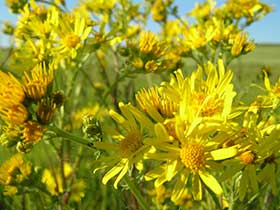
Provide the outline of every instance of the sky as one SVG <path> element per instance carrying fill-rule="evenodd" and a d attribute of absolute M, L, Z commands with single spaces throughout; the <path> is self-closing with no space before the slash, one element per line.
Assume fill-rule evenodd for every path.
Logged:
<path fill-rule="evenodd" d="M 280 44 L 280 0 L 263 0 L 262 2 L 266 3 L 274 7 L 274 10 L 270 14 L 266 15 L 263 19 L 259 21 L 254 23 L 245 30 L 250 34 L 250 38 L 254 39 L 256 43 L 269 43 Z M 17 17 L 9 12 L 7 7 L 5 5 L 5 0 L 0 0 L 0 29 L 3 22 L 7 20 L 13 23 L 16 23 Z M 203 2 L 203 0 L 175 0 L 175 4 L 178 5 L 179 14 L 182 15 L 191 10 L 194 6 L 195 2 Z M 9 40 L 7 37 L 0 33 L 0 46 L 9 46 Z M 76 4 L 77 0 L 65 0 L 68 8 L 72 8 Z M 148 26 L 148 30 L 157 30 L 158 26 L 150 22 Z M 225 0 L 216 0 L 218 5 L 222 4 Z M 134 0 L 139 1 L 141 0 Z"/>

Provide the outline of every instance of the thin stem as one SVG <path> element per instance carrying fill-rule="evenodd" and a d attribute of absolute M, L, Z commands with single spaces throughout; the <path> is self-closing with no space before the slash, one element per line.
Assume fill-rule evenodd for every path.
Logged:
<path fill-rule="evenodd" d="M 79 136 L 74 135 L 63 130 L 55 126 L 48 126 L 48 128 L 49 130 L 54 132 L 60 137 L 62 137 L 71 141 L 75 142 L 79 144 L 95 150 L 95 149 L 91 142 L 88 140 Z"/>
<path fill-rule="evenodd" d="M 58 7 L 60 6 L 56 4 L 56 3 L 43 0 L 36 0 L 36 2 L 40 2 L 46 4 L 51 5 L 55 7 L 61 11 L 62 12 L 68 12 L 66 11 L 60 7 Z M 67 10 L 66 7 L 65 9 Z"/>
<path fill-rule="evenodd" d="M 143 210 L 147 210 L 150 209 L 140 192 L 133 182 L 128 178 L 130 177 L 125 176 L 124 178 L 126 183 L 128 186 L 130 190 L 133 194 L 137 200 L 139 204 Z"/>
<path fill-rule="evenodd" d="M 22 210 L 26 210 L 26 195 L 24 192 L 22 195 L 21 206 Z"/>

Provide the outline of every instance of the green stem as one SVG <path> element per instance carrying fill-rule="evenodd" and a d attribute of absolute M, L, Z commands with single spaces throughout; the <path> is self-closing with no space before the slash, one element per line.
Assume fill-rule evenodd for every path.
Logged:
<path fill-rule="evenodd" d="M 71 141 L 75 142 L 79 144 L 95 150 L 95 149 L 91 142 L 90 141 L 90 140 L 74 135 L 63 130 L 55 126 L 48 126 L 48 130 L 55 132 L 57 136 L 62 137 Z"/>
<path fill-rule="evenodd" d="M 124 178 L 130 190 L 133 194 L 137 200 L 139 204 L 142 208 L 144 210 L 148 210 L 150 209 L 144 199 L 140 192 L 133 182 L 128 178 L 130 177 L 125 176 Z"/>

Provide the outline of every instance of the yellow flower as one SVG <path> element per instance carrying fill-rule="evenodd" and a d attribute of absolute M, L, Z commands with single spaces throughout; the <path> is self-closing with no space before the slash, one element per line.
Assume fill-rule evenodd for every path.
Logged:
<path fill-rule="evenodd" d="M 137 102 L 142 110 L 150 115 L 155 121 L 159 122 L 163 122 L 165 120 L 163 119 L 174 117 L 174 113 L 176 113 L 178 109 L 178 104 L 177 104 L 165 95 L 164 94 L 159 92 L 159 88 L 157 87 L 153 87 L 148 89 L 143 89 L 137 92 L 135 96 L 137 101 Z"/>
<path fill-rule="evenodd" d="M 13 105 L 9 107 L 0 107 L 0 117 L 5 121 L 12 124 L 17 125 L 23 124 L 27 119 L 28 117 L 28 113 L 24 105 L 20 104 L 16 105 Z"/>
<path fill-rule="evenodd" d="M 142 59 L 137 57 L 138 58 L 134 58 L 132 61 L 132 65 L 137 69 L 139 69 L 143 68 L 144 63 L 143 63 Z"/>
<path fill-rule="evenodd" d="M 268 72 L 267 74 L 264 70 L 264 85 L 270 96 L 271 97 L 275 99 L 280 98 L 280 77 L 278 80 L 274 85 L 272 85 L 270 79 L 269 81 Z"/>
<path fill-rule="evenodd" d="M 25 97 L 25 96 L 22 85 L 20 83 L 15 77 L 10 74 L 5 73 L 1 71 L 0 72 L 0 82 L 1 80 L 0 87 L 0 110 L 2 106 L 3 107 L 8 107 L 13 105 L 17 105 L 23 102 Z"/>
<path fill-rule="evenodd" d="M 71 187 L 70 192 L 71 190 L 70 201 L 73 202 L 80 202 L 83 197 L 85 196 L 85 191 L 84 193 L 86 186 L 87 186 L 85 181 L 83 180 L 76 180 Z"/>
<path fill-rule="evenodd" d="M 211 15 L 213 9 L 214 9 L 216 2 L 215 2 L 211 0 L 208 0 L 201 4 L 197 3 L 196 2 L 195 7 L 189 14 L 189 16 L 195 17 L 198 20 L 204 20 Z"/>
<path fill-rule="evenodd" d="M 149 31 L 147 32 L 143 32 L 140 34 L 139 45 L 139 49 L 141 53 L 145 55 L 149 55 L 156 58 L 160 57 L 164 53 L 164 49 L 158 37 L 153 33 Z"/>
<path fill-rule="evenodd" d="M 251 41 L 248 42 L 247 39 L 247 34 L 243 33 L 244 32 L 239 32 L 233 37 L 235 38 L 231 38 L 230 42 L 232 43 L 231 54 L 234 56 L 238 56 L 242 53 L 247 53 L 255 49 L 255 44 Z"/>
<path fill-rule="evenodd" d="M 155 187 L 157 187 L 168 181 L 177 180 L 173 186 L 171 201 L 177 202 L 186 189 L 186 185 L 191 174 L 192 174 L 192 192 L 195 200 L 202 200 L 202 182 L 212 191 L 217 195 L 221 195 L 223 191 L 219 183 L 213 175 L 208 171 L 214 169 L 219 165 L 219 161 L 233 157 L 237 154 L 237 149 L 235 146 L 219 149 L 214 139 L 210 139 L 198 132 L 193 132 L 187 136 L 185 135 L 186 131 L 180 120 L 176 118 L 176 137 L 179 143 L 172 143 L 166 130 L 163 124 L 159 123 L 155 125 L 156 138 L 151 140 L 149 143 L 154 146 L 158 150 L 154 153 L 147 154 L 148 158 L 161 160 L 165 162 L 158 168 L 151 171 L 146 174 L 146 180 L 156 179 L 155 183 Z M 216 167 L 212 168 L 214 162 Z"/>
<path fill-rule="evenodd" d="M 99 104 L 95 104 L 94 106 L 90 106 L 82 108 L 83 109 L 78 110 L 72 115 L 71 120 L 72 118 L 73 127 L 76 128 L 80 128 L 82 125 L 83 118 L 86 116 L 93 116 L 97 119 L 101 119 L 105 114 L 105 109 L 101 108 Z"/>
<path fill-rule="evenodd" d="M 167 6 L 163 0 L 155 0 L 155 1 L 152 6 L 151 10 L 152 18 L 156 21 L 165 21 L 167 14 L 166 9 L 165 7 Z"/>
<path fill-rule="evenodd" d="M 75 58 L 77 54 L 77 50 L 82 46 L 83 42 L 88 36 L 92 29 L 91 27 L 86 25 L 86 20 L 83 16 L 82 18 L 79 13 L 74 13 L 73 18 L 74 18 L 74 22 L 72 24 L 70 16 L 69 15 L 63 16 L 59 22 L 58 28 L 57 31 L 58 34 L 61 39 L 60 45 L 57 50 L 58 50 L 57 54 L 58 53 L 62 54 L 67 57 L 70 52 L 70 58 Z"/>
<path fill-rule="evenodd" d="M 161 91 L 163 93 L 172 101 L 179 104 L 179 113 L 185 116 L 187 121 L 192 122 L 196 118 L 201 118 L 214 117 L 217 119 L 225 119 L 230 116 L 232 104 L 233 99 L 236 94 L 233 90 L 233 84 L 231 84 L 231 80 L 233 76 L 232 72 L 230 71 L 225 72 L 222 60 L 218 60 L 218 67 L 216 67 L 210 62 L 206 65 L 204 65 L 204 69 L 206 78 L 204 80 L 204 74 L 202 68 L 200 65 L 195 73 L 194 71 L 190 77 L 184 78 L 180 69 L 175 73 L 176 77 L 172 77 L 170 83 L 165 82 L 162 84 Z"/>
<path fill-rule="evenodd" d="M 20 138 L 21 132 L 21 128 L 20 126 L 16 126 L 9 124 L 5 126 L 3 126 L 2 131 L 3 132 L 0 137 L 0 142 L 3 146 L 10 147 L 14 146 L 18 141 Z"/>
<path fill-rule="evenodd" d="M 260 19 L 265 15 L 271 11 L 271 7 L 270 7 L 266 4 L 263 3 L 258 0 L 228 0 L 227 3 L 220 8 L 226 17 L 233 19 L 233 18 L 238 20 L 244 18 L 245 18 L 247 26 L 248 25 L 252 23 L 252 22 Z"/>
<path fill-rule="evenodd" d="M 12 13 L 19 13 L 19 12 L 24 6 L 27 2 L 27 0 L 5 0 L 6 5 L 7 5 Z"/>
<path fill-rule="evenodd" d="M 165 38 L 168 42 L 174 41 L 178 39 L 178 35 L 181 34 L 182 30 L 180 23 L 180 21 L 178 20 L 168 20 L 164 25 L 162 29 L 163 30 L 162 32 Z"/>
<path fill-rule="evenodd" d="M 53 79 L 53 67 L 51 66 L 50 65 L 48 71 L 45 64 L 37 64 L 36 67 L 31 70 L 31 74 L 30 75 L 26 72 L 24 72 L 24 75 L 22 79 L 23 87 L 27 97 L 31 98 L 35 100 L 38 100 L 45 96 L 48 88 L 51 83 L 52 83 Z"/>
<path fill-rule="evenodd" d="M 254 112 L 256 110 L 248 108 L 250 109 L 243 115 L 243 122 L 241 127 L 237 127 L 238 131 L 234 138 L 234 144 L 237 144 L 239 148 L 238 153 L 235 159 L 225 161 L 224 163 L 227 167 L 223 175 L 223 179 L 231 178 L 233 174 L 239 173 L 239 181 L 240 179 L 238 194 L 240 200 L 244 200 L 247 194 L 251 196 L 259 191 L 259 184 L 262 182 L 270 185 L 272 189 L 273 194 L 275 194 L 277 190 L 275 182 L 276 178 L 276 173 L 275 168 L 277 164 L 275 157 L 279 155 L 279 136 L 280 128 L 279 124 L 275 122 L 275 119 L 269 118 L 262 119 L 261 116 Z"/>
<path fill-rule="evenodd" d="M 24 127 L 22 131 L 22 134 L 23 144 L 35 144 L 39 142 L 42 138 L 43 134 L 45 130 L 45 129 L 40 126 L 41 125 L 34 121 L 29 121 L 25 123 L 24 122 Z"/>
<path fill-rule="evenodd" d="M 59 171 L 54 170 L 50 171 L 49 169 L 44 169 L 43 173 L 42 174 L 41 182 L 45 184 L 47 188 L 51 195 L 56 196 L 57 196 L 62 193 L 68 189 L 63 189 L 62 179 L 61 174 Z M 84 191 L 86 187 L 86 185 L 84 181 L 80 179 L 76 179 L 72 182 L 70 182 L 71 185 L 69 186 L 70 194 L 70 198 L 69 198 L 71 202 L 79 202 L 84 195 Z M 64 178 L 68 185 L 68 181 L 70 181 L 71 175 L 73 170 L 69 163 L 64 163 L 63 167 L 64 173 Z"/>
<path fill-rule="evenodd" d="M 109 10 L 113 8 L 117 2 L 117 0 L 105 1 L 107 0 L 99 0 L 93 1 L 89 0 L 85 0 L 83 1 L 84 3 L 87 7 L 89 9 L 96 12 L 105 10 Z"/>
<path fill-rule="evenodd" d="M 147 72 L 154 72 L 159 70 L 160 66 L 161 63 L 159 62 L 157 62 L 153 60 L 150 60 L 146 62 L 144 68 L 146 71 Z"/>
<path fill-rule="evenodd" d="M 14 196 L 18 191 L 17 187 L 16 186 L 12 186 L 8 185 L 9 186 L 5 186 L 4 189 L 3 195 L 8 196 Z"/>
<path fill-rule="evenodd" d="M 105 184 L 116 175 L 117 177 L 114 183 L 114 186 L 116 189 L 119 182 L 128 172 L 131 168 L 135 166 L 139 170 L 143 170 L 142 161 L 145 153 L 149 150 L 149 146 L 144 145 L 144 141 L 145 137 L 143 131 L 140 127 L 144 126 L 148 128 L 151 128 L 153 124 L 146 116 L 130 104 L 125 105 L 120 102 L 119 106 L 122 112 L 123 116 L 117 113 L 112 110 L 111 109 L 109 113 L 116 122 L 119 125 L 125 130 L 125 134 L 120 133 L 118 130 L 111 130 L 112 136 L 116 143 L 97 142 L 93 145 L 99 149 L 103 149 L 109 152 L 111 151 L 115 153 L 108 157 L 103 157 L 96 161 L 97 164 L 102 164 L 93 171 L 95 172 L 100 169 L 109 167 L 111 169 L 103 176 L 102 182 Z"/>
<path fill-rule="evenodd" d="M 183 45 L 191 49 L 196 49 L 204 47 L 212 40 L 216 32 L 217 28 L 212 27 L 214 26 L 204 27 L 199 25 L 197 26 L 193 26 L 183 31 L 183 34 L 184 38 L 182 41 Z"/>
<path fill-rule="evenodd" d="M 18 154 L 13 155 L 10 159 L 4 162 L 0 167 L 0 184 L 5 185 L 9 185 L 13 182 L 21 183 L 31 172 L 31 167 L 29 163 L 25 163 L 23 159 L 23 157 L 21 153 L 16 153 Z"/>
<path fill-rule="evenodd" d="M 62 181 L 60 176 L 58 175 L 57 174 L 55 178 L 50 171 L 51 170 L 45 169 L 43 172 L 41 181 L 46 185 L 48 190 L 51 194 L 52 195 L 58 195 L 58 194 L 63 192 L 62 185 Z"/>
<path fill-rule="evenodd" d="M 53 195 L 57 195 L 63 192 L 66 189 L 63 189 L 61 173 L 60 173 L 56 171 L 51 171 L 48 169 L 44 169 L 41 180 L 47 187 L 48 191 Z M 64 175 L 66 179 L 70 176 L 72 172 L 72 168 L 69 163 L 64 163 L 63 167 L 64 173 Z"/>

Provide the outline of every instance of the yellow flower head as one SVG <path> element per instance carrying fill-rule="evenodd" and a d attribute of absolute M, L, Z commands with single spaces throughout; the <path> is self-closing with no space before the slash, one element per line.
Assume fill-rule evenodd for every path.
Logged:
<path fill-rule="evenodd" d="M 1 71 L 0 72 L 0 82 L 1 80 L 0 87 L 0 110 L 2 106 L 3 107 L 8 107 L 13 105 L 17 105 L 23 102 L 25 97 L 25 96 L 22 85 L 19 82 L 15 77 L 10 74 L 5 73 Z"/>
<path fill-rule="evenodd" d="M 0 142 L 3 146 L 10 147 L 14 146 L 18 141 L 20 138 L 21 132 L 21 128 L 20 126 L 16 126 L 9 124 L 5 126 L 3 126 L 2 131 L 3 132 L 0 137 Z"/>
<path fill-rule="evenodd" d="M 143 32 L 140 34 L 139 45 L 139 49 L 141 53 L 145 55 L 149 55 L 156 58 L 160 57 L 164 53 L 164 49 L 158 37 L 153 33 L 149 31 L 147 32 Z"/>
<path fill-rule="evenodd" d="M 261 18 L 272 10 L 268 5 L 263 3 L 258 0 L 228 0 L 226 4 L 221 7 L 222 10 L 225 14 L 227 16 L 230 18 L 233 18 L 238 20 L 242 18 L 246 18 L 246 24 L 250 24 L 254 21 L 261 19 Z"/>
<path fill-rule="evenodd" d="M 12 13 L 19 13 L 19 12 L 24 6 L 27 2 L 27 0 L 5 0 L 6 5 L 7 5 Z"/>
<path fill-rule="evenodd" d="M 8 123 L 16 125 L 19 125 L 23 123 L 27 120 L 28 116 L 28 112 L 25 106 L 21 104 L 17 104 L 19 105 L 13 105 L 9 107 L 3 107 L 5 108 L 0 107 L 0 117 L 5 121 Z"/>
<path fill-rule="evenodd" d="M 174 113 L 176 113 L 178 109 L 178 104 L 177 104 L 165 95 L 160 93 L 158 87 L 154 87 L 147 89 L 143 89 L 137 92 L 135 96 L 138 104 L 143 111 L 148 113 L 153 119 L 159 122 L 161 122 L 166 118 L 170 118 L 174 116 Z"/>
<path fill-rule="evenodd" d="M 166 18 L 167 14 L 166 10 L 166 6 L 164 0 L 156 0 L 153 4 L 151 10 L 152 18 L 156 21 L 164 21 Z"/>
<path fill-rule="evenodd" d="M 52 66 L 49 67 L 51 68 L 47 70 L 45 64 L 38 64 L 33 70 L 32 68 L 30 75 L 26 72 L 24 72 L 24 75 L 22 80 L 23 82 L 23 87 L 27 97 L 31 98 L 35 100 L 38 100 L 45 96 L 49 85 L 52 83 L 53 79 L 53 70 Z"/>
<path fill-rule="evenodd" d="M 51 122 L 55 113 L 56 109 L 57 109 L 57 105 L 54 101 L 53 99 L 48 97 L 49 98 L 45 98 L 41 99 L 38 105 L 38 108 L 36 113 L 38 121 L 43 124 L 47 124 Z"/>
<path fill-rule="evenodd" d="M 82 122 L 85 116 L 93 116 L 97 119 L 101 119 L 106 114 L 105 112 L 106 110 L 99 106 L 101 105 L 98 104 L 96 104 L 92 106 L 85 107 L 76 111 L 71 117 L 74 129 L 75 128 L 80 128 L 82 124 Z"/>
<path fill-rule="evenodd" d="M 248 41 L 247 38 L 247 34 L 242 32 L 238 32 L 234 37 L 235 38 L 231 38 L 231 40 L 228 40 L 232 43 L 231 54 L 234 56 L 238 56 L 242 53 L 247 53 L 255 49 L 256 46 L 255 45 L 252 41 Z"/>
<path fill-rule="evenodd" d="M 126 175 L 130 168 L 135 167 L 139 170 L 143 170 L 143 166 L 142 161 L 144 157 L 145 152 L 149 151 L 149 146 L 143 144 L 145 138 L 142 130 L 141 129 L 144 124 L 146 128 L 151 128 L 153 124 L 146 116 L 137 109 L 130 104 L 126 105 L 120 102 L 119 106 L 122 112 L 123 116 L 119 114 L 112 110 L 111 109 L 109 113 L 119 126 L 123 128 L 125 132 L 121 132 L 117 129 L 116 131 L 111 129 L 112 137 L 116 143 L 96 142 L 94 145 L 96 148 L 114 152 L 116 152 L 110 157 L 101 158 L 95 162 L 100 166 L 94 170 L 96 171 L 100 169 L 110 167 L 111 169 L 103 176 L 102 182 L 105 184 L 116 175 L 117 177 L 114 183 L 114 187 L 116 188 L 120 180 Z"/>
<path fill-rule="evenodd" d="M 156 60 L 150 60 L 146 62 L 144 68 L 146 72 L 155 72 L 159 70 L 160 66 L 161 63 L 159 62 L 154 61 Z"/>
<path fill-rule="evenodd" d="M 97 0 L 95 1 L 87 0 L 82 1 L 85 2 L 82 4 L 85 4 L 88 9 L 92 11 L 98 12 L 99 11 L 110 10 L 114 7 L 117 2 L 117 0 L 105 1 L 107 0 Z"/>
<path fill-rule="evenodd" d="M 44 128 L 41 127 L 37 122 L 33 121 L 29 121 L 25 123 L 24 122 L 24 127 L 22 131 L 22 135 L 23 143 L 26 144 L 35 144 L 39 142 L 42 138 L 44 132 Z"/>
<path fill-rule="evenodd" d="M 58 47 L 58 53 L 61 53 L 67 57 L 70 52 L 70 58 L 75 58 L 77 54 L 77 50 L 81 47 L 83 42 L 88 36 L 92 29 L 91 27 L 86 25 L 86 19 L 76 12 L 76 13 L 68 15 L 61 17 L 61 19 L 58 26 L 57 31 L 56 31 L 61 40 L 60 47 Z"/>
<path fill-rule="evenodd" d="M 21 153 L 16 153 L 18 154 L 13 155 L 10 159 L 4 162 L 0 167 L 0 184 L 5 185 L 9 185 L 14 181 L 18 183 L 22 182 L 31 172 L 31 167 L 29 163 L 25 163 L 23 159 L 23 157 Z"/>
<path fill-rule="evenodd" d="M 209 0 L 205 1 L 205 2 L 201 4 L 197 3 L 196 2 L 195 7 L 189 14 L 189 16 L 195 17 L 198 20 L 203 20 L 211 15 L 212 11 L 215 6 L 215 2 L 211 0 Z"/>
<path fill-rule="evenodd" d="M 218 195 L 222 194 L 222 189 L 215 177 L 211 175 L 208 171 L 211 167 L 211 162 L 218 161 L 233 157 L 237 154 L 237 148 L 234 146 L 226 148 L 218 149 L 217 144 L 214 139 L 207 139 L 202 132 L 194 132 L 186 136 L 186 131 L 180 120 L 176 118 L 176 135 L 178 139 L 178 143 L 172 143 L 164 125 L 160 123 L 156 124 L 155 127 L 156 138 L 151 140 L 150 144 L 154 146 L 158 150 L 154 153 L 147 154 L 147 157 L 152 159 L 165 160 L 166 162 L 161 165 L 160 169 L 157 168 L 147 173 L 146 180 L 155 179 L 155 186 L 157 187 L 168 181 L 176 180 L 173 189 L 171 200 L 175 202 L 179 200 L 186 187 L 190 174 L 192 174 L 192 190 L 194 199 L 198 200 L 202 199 L 202 182 L 214 192 Z"/>
<path fill-rule="evenodd" d="M 207 27 L 203 25 L 196 25 L 198 26 L 193 26 L 184 30 L 183 29 L 183 33 L 184 39 L 181 41 L 183 45 L 187 47 L 187 49 L 197 49 L 205 47 L 213 38 L 217 29 L 218 28 L 213 28 L 215 27 L 211 25 Z"/>
<path fill-rule="evenodd" d="M 61 193 L 66 192 L 64 191 L 68 189 L 63 189 L 62 179 L 61 174 L 58 170 L 54 170 L 44 169 L 41 180 L 41 182 L 45 184 L 47 188 L 51 195 L 57 196 Z M 86 185 L 84 181 L 80 179 L 75 179 L 75 181 L 71 182 L 70 191 L 70 198 L 69 198 L 71 202 L 79 202 L 84 195 L 84 191 L 86 187 Z M 70 176 L 73 170 L 70 164 L 68 163 L 64 163 L 63 167 L 64 173 L 63 173 L 65 177 L 64 177 L 66 181 L 70 180 L 71 176 Z"/>
<path fill-rule="evenodd" d="M 180 114 L 186 116 L 191 121 L 196 117 L 212 117 L 225 118 L 229 115 L 231 111 L 232 103 L 233 99 L 236 94 L 233 90 L 233 84 L 231 84 L 231 80 L 233 75 L 231 71 L 225 71 L 223 64 L 221 60 L 218 61 L 218 67 L 216 67 L 210 62 L 204 66 L 204 70 L 206 74 L 206 79 L 204 79 L 202 67 L 198 68 L 197 72 L 193 72 L 191 76 L 185 79 L 185 88 L 181 93 L 182 101 L 180 104 Z"/>

